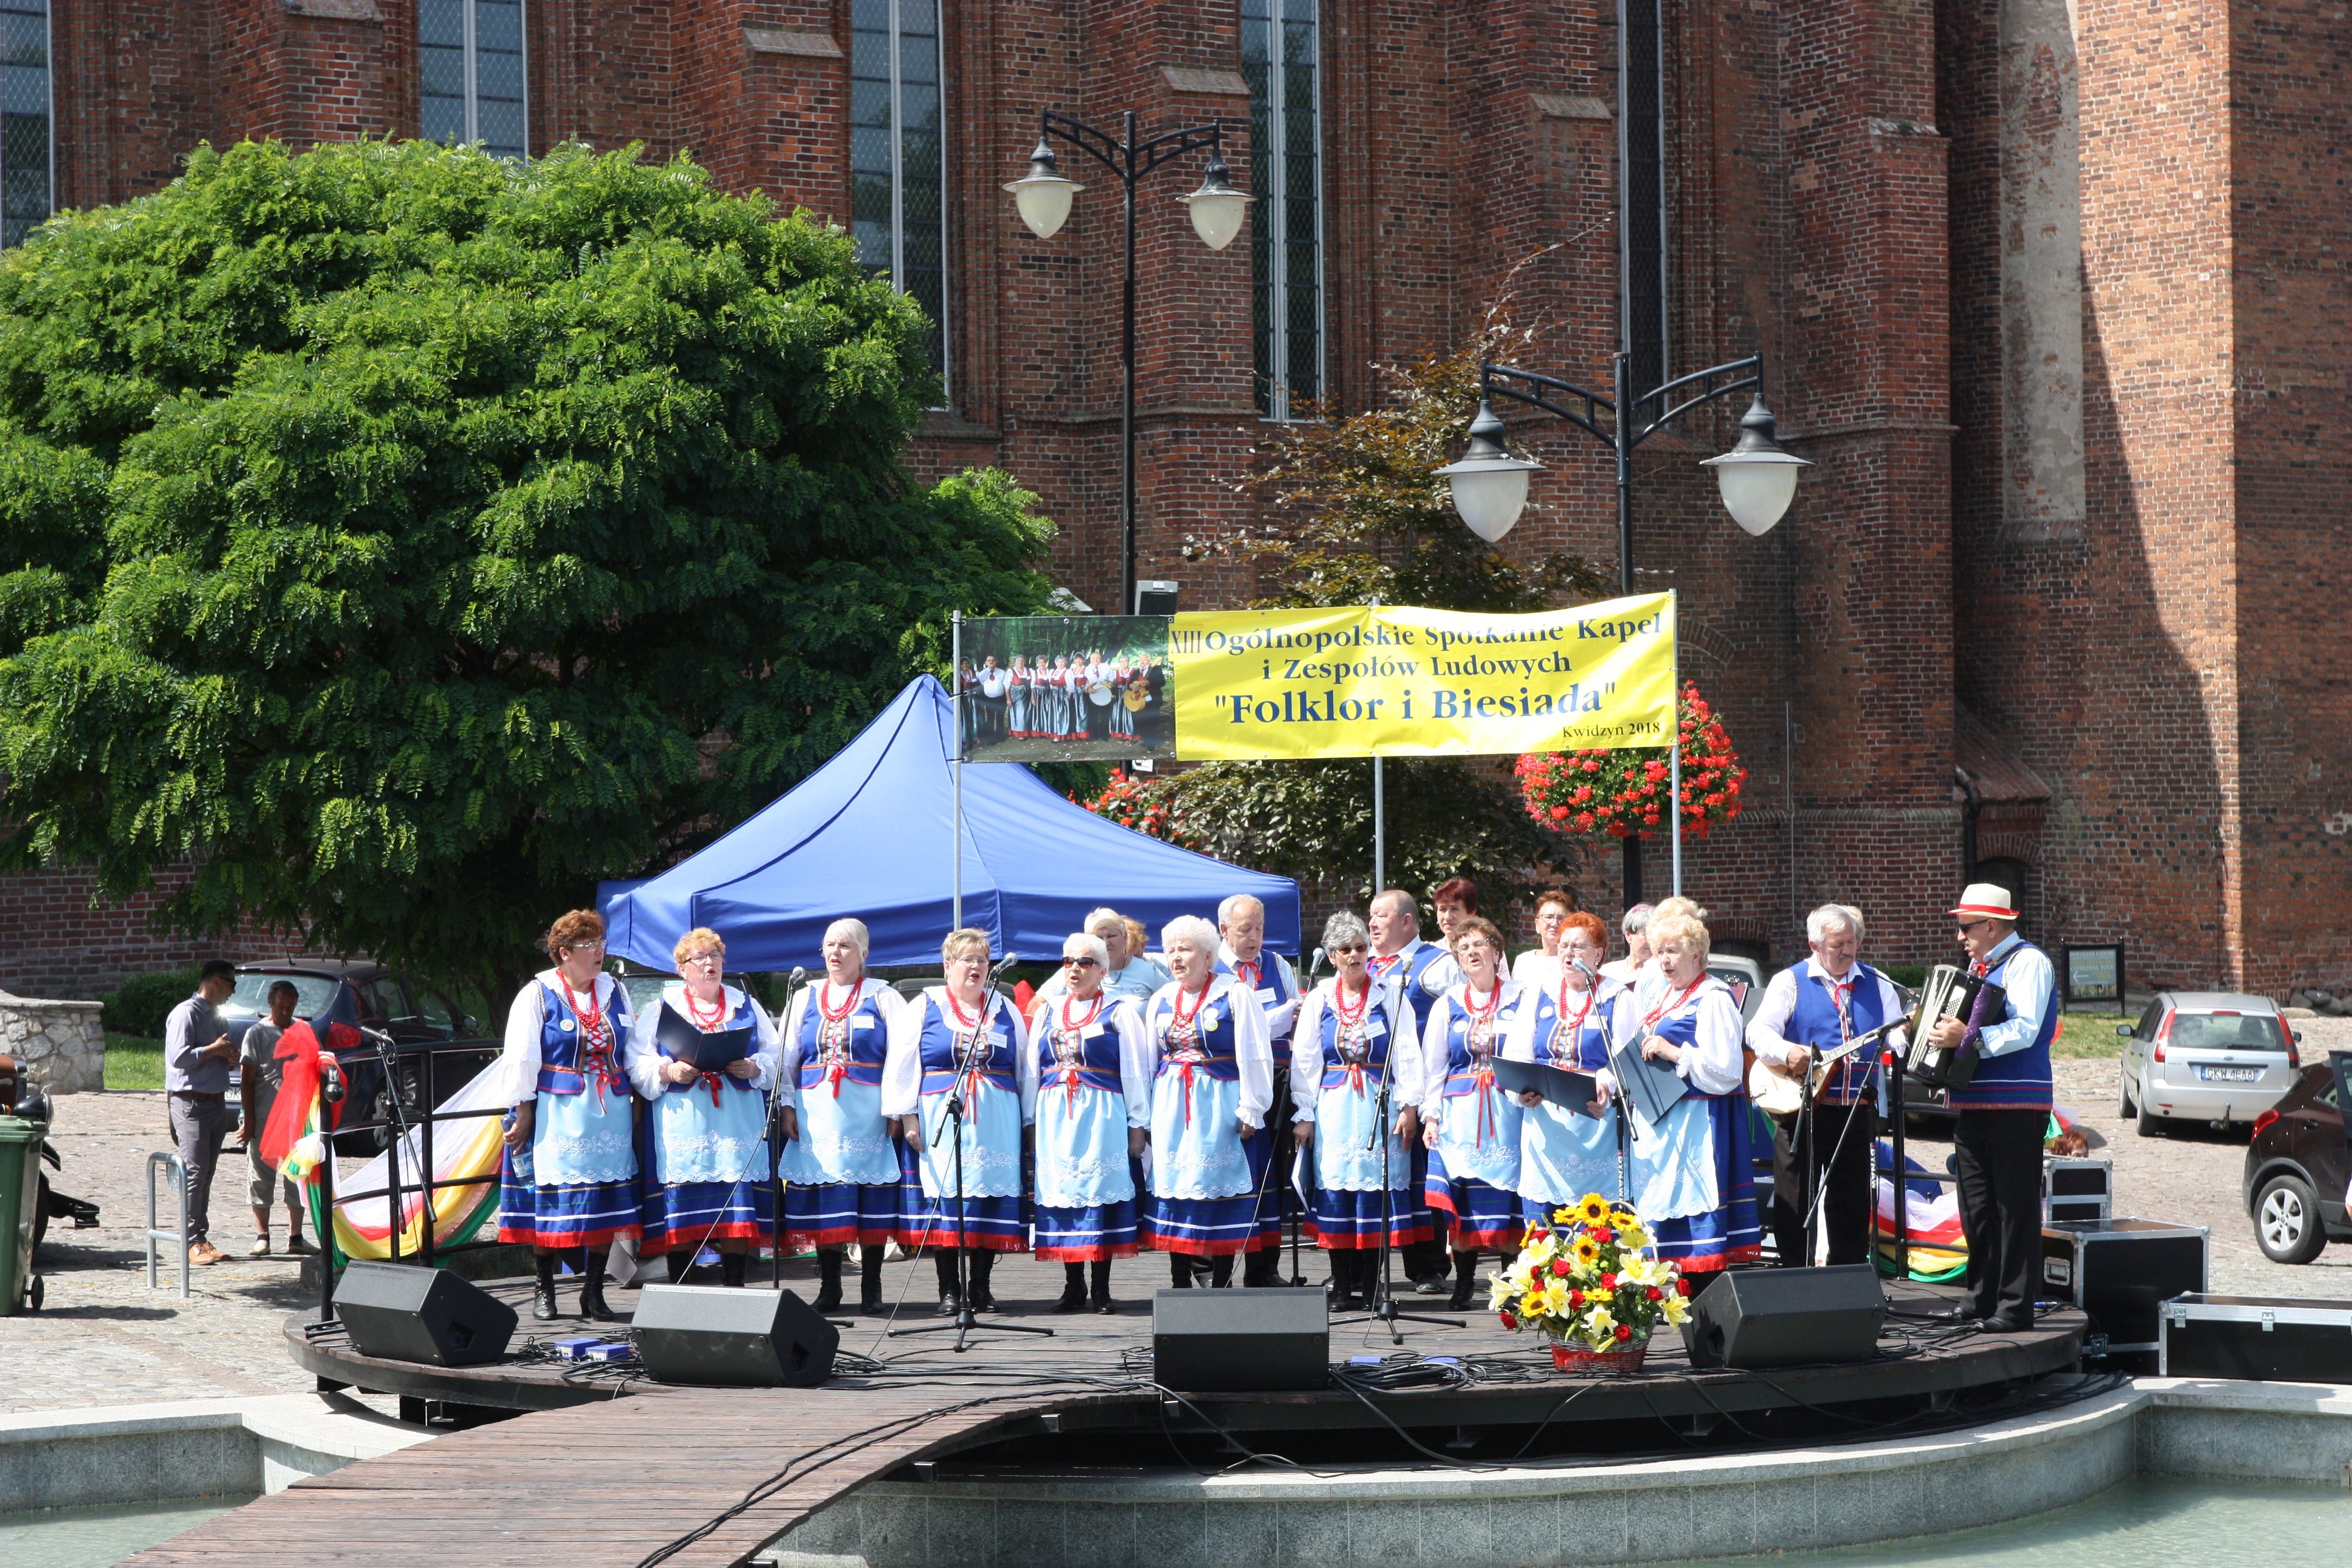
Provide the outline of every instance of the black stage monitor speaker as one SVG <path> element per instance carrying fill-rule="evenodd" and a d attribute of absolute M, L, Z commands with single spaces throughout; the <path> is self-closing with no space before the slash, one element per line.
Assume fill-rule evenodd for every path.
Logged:
<path fill-rule="evenodd" d="M 515 1310 L 446 1269 L 383 1262 L 353 1261 L 347 1266 L 334 1292 L 334 1307 L 356 1351 L 370 1357 L 448 1366 L 485 1364 L 501 1360 L 519 1322 Z"/>
<path fill-rule="evenodd" d="M 1322 1292 L 1293 1289 L 1161 1289 L 1156 1293 L 1153 1315 L 1154 1381 L 1166 1387 L 1191 1392 L 1321 1390 L 1328 1384 L 1328 1310 Z"/>
<path fill-rule="evenodd" d="M 839 1331 L 792 1291 L 707 1286 L 648 1285 L 642 1289 L 631 1325 L 636 1353 L 653 1378 L 665 1384 L 733 1386 L 816 1386 L 829 1379 Z"/>
<path fill-rule="evenodd" d="M 1874 1267 L 1863 1264 L 1821 1268 L 1752 1269 L 1725 1272 L 1696 1297 L 1683 1334 L 1691 1364 L 1696 1368 L 1764 1369 L 1792 1365 L 1861 1361 L 1874 1356 L 1886 1305 Z"/>

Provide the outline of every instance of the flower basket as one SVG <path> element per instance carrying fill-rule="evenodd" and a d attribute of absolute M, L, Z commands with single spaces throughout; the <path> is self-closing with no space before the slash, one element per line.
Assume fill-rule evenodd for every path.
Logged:
<path fill-rule="evenodd" d="M 1555 1369 L 1563 1373 L 1582 1375 L 1622 1375 L 1639 1373 L 1643 1365 L 1648 1346 L 1647 1339 L 1633 1342 L 1628 1349 L 1599 1352 L 1570 1342 L 1554 1339 L 1549 1345 Z"/>
<path fill-rule="evenodd" d="M 1640 1372 L 1654 1329 L 1660 1321 L 1678 1326 L 1688 1319 L 1688 1287 L 1677 1265 L 1656 1258 L 1653 1238 L 1634 1210 L 1594 1193 L 1552 1213 L 1550 1226 L 1529 1228 L 1518 1255 L 1495 1276 L 1489 1303 L 1507 1330 L 1538 1329 L 1549 1337 L 1555 1367 L 1564 1372 L 1620 1373 Z"/>
<path fill-rule="evenodd" d="M 1649 838 L 1671 830 L 1664 816 L 1672 790 L 1667 746 L 1523 753 L 1515 765 L 1529 816 L 1541 826 L 1564 834 Z M 1746 773 L 1718 718 L 1693 683 L 1685 683 L 1679 703 L 1679 734 L 1682 750 L 1681 794 L 1684 831 L 1692 837 L 1704 837 L 1713 826 L 1737 816 Z"/>

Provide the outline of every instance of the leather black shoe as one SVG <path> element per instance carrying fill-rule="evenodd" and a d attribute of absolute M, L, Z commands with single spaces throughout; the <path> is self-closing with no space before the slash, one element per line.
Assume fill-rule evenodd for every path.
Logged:
<path fill-rule="evenodd" d="M 956 1316 L 961 1310 L 961 1301 L 960 1297 L 951 1291 L 940 1295 L 936 1315 L 950 1318 Z"/>
<path fill-rule="evenodd" d="M 547 1321 L 557 1320 L 559 1313 L 552 1279 L 542 1279 L 534 1284 L 531 1315 L 535 1321 Z"/>
<path fill-rule="evenodd" d="M 1067 1288 L 1049 1310 L 1054 1315 L 1066 1315 L 1085 1311 L 1088 1304 L 1084 1287 Z"/>

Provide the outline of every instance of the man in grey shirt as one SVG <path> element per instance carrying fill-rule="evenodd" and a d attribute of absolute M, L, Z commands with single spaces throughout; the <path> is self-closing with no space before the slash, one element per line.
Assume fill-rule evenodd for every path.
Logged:
<path fill-rule="evenodd" d="M 190 1262 L 208 1266 L 224 1260 L 226 1255 L 210 1245 L 208 1228 L 208 1204 L 214 1173 L 224 1142 L 233 1129 L 225 1096 L 240 1053 L 226 1033 L 216 1009 L 234 991 L 236 966 L 217 958 L 203 964 L 197 993 L 173 1008 L 165 1024 L 163 1050 L 171 1131 L 185 1170 L 184 1203 Z"/>

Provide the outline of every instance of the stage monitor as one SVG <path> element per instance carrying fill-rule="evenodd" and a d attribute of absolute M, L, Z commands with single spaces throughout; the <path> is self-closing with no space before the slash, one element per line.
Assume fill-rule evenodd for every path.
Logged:
<path fill-rule="evenodd" d="M 485 1365 L 501 1360 L 519 1322 L 517 1311 L 474 1284 L 443 1268 L 372 1261 L 352 1261 L 346 1268 L 334 1293 L 334 1308 L 358 1353 L 370 1357 L 446 1366 Z"/>
<path fill-rule="evenodd" d="M 1750 1369 L 1855 1362 L 1874 1357 L 1886 1305 L 1874 1267 L 1863 1264 L 1821 1268 L 1741 1269 L 1723 1272 L 1695 1299 L 1683 1335 L 1692 1367 Z"/>
<path fill-rule="evenodd" d="M 650 1376 L 664 1384 L 730 1386 L 815 1386 L 828 1380 L 839 1337 L 838 1331 L 792 1291 L 707 1286 L 648 1285 L 642 1289 L 632 1321 L 632 1340 Z"/>
<path fill-rule="evenodd" d="M 1319 1390 L 1328 1385 L 1328 1311 L 1324 1292 L 1295 1289 L 1161 1289 L 1156 1293 L 1153 1314 L 1154 1381 L 1167 1388 L 1206 1393 Z"/>

